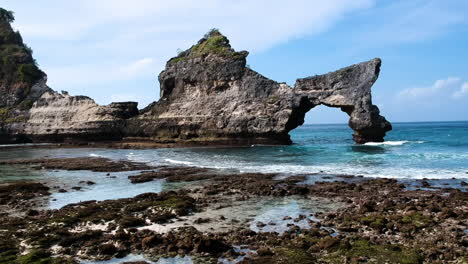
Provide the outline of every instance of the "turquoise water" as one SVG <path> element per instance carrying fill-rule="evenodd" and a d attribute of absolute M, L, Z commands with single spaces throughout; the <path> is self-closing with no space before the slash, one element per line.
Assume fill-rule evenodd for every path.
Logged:
<path fill-rule="evenodd" d="M 369 143 L 365 145 L 355 145 L 351 138 L 352 130 L 346 125 L 304 125 L 294 130 L 291 134 L 294 144 L 289 146 L 256 146 L 241 148 L 206 148 L 192 149 L 150 150 L 132 152 L 129 159 L 144 161 L 150 161 L 156 164 L 161 163 L 181 164 L 219 168 L 236 169 L 240 171 L 293 173 L 315 173 L 360 175 L 374 177 L 406 178 L 413 179 L 429 178 L 433 179 L 468 178 L 468 122 L 442 122 L 440 123 L 396 123 L 393 130 L 388 134 L 384 143 Z"/>
<path fill-rule="evenodd" d="M 355 145 L 351 138 L 352 131 L 345 125 L 303 125 L 290 133 L 295 144 L 287 146 L 259 146 L 220 148 L 193 148 L 130 150 L 83 148 L 71 149 L 20 148 L 0 147 L 0 160 L 23 158 L 31 158 L 104 157 L 119 160 L 129 160 L 143 162 L 154 165 L 183 165 L 208 167 L 237 172 L 272 172 L 286 174 L 307 174 L 306 184 L 312 184 L 317 181 L 333 181 L 336 174 L 360 175 L 367 177 L 383 177 L 396 178 L 407 184 L 408 188 L 419 188 L 420 184 L 415 179 L 428 178 L 432 187 L 453 187 L 467 190 L 460 182 L 468 180 L 468 122 L 446 122 L 442 123 L 394 123 L 394 130 L 389 133 L 384 143 L 372 143 L 364 145 Z M 25 166 L 0 166 L 0 183 L 21 180 L 36 180 L 55 188 L 46 206 L 50 208 L 60 208 L 67 204 L 90 200 L 103 200 L 130 197 L 147 192 L 159 192 L 187 185 L 192 186 L 197 183 L 167 183 L 164 179 L 142 184 L 131 184 L 128 179 L 128 175 L 138 174 L 138 171 L 106 174 L 87 171 L 33 170 Z M 270 211 L 273 215 L 287 211 L 289 215 L 298 212 L 296 204 L 292 203 Z M 80 181 L 92 181 L 97 184 L 88 186 Z M 71 190 L 75 186 L 83 187 L 80 191 Z M 66 193 L 57 192 L 58 188 L 67 189 Z"/>
<path fill-rule="evenodd" d="M 295 144 L 288 146 L 260 146 L 221 148 L 190 148 L 168 149 L 134 150 L 95 149 L 0 149 L 0 159 L 50 157 L 100 156 L 115 159 L 124 159 L 149 163 L 155 165 L 185 165 L 209 167 L 247 172 L 311 173 L 362 175 L 368 177 L 382 177 L 416 179 L 426 178 L 433 179 L 468 179 L 468 122 L 432 122 L 430 123 L 393 123 L 394 129 L 388 134 L 384 143 L 369 143 L 365 145 L 355 145 L 351 137 L 352 131 L 346 124 L 322 125 L 304 125 L 292 131 L 291 135 Z"/>

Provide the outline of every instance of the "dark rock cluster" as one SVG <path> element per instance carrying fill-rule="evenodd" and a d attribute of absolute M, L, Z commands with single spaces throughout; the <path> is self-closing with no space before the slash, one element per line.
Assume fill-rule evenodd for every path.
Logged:
<path fill-rule="evenodd" d="M 174 182 L 190 182 L 195 188 L 181 189 L 160 193 L 147 193 L 124 199 L 101 201 L 87 201 L 69 205 L 57 210 L 39 210 L 33 203 L 19 203 L 50 195 L 53 190 L 42 184 L 31 182 L 20 182 L 0 185 L 0 205 L 4 208 L 19 209 L 26 213 L 21 217 L 7 210 L 0 217 L 0 263 L 31 263 L 22 259 L 35 259 L 40 263 L 77 263 L 77 259 L 103 260 L 123 257 L 129 254 L 143 254 L 153 257 L 187 255 L 204 261 L 194 263 L 219 263 L 220 259 L 236 259 L 243 263 L 465 263 L 467 259 L 467 191 L 450 188 L 435 188 L 431 190 L 407 190 L 405 185 L 393 179 L 367 179 L 348 176 L 337 176 L 334 181 L 318 182 L 312 185 L 304 184 L 305 176 L 298 175 L 287 178 L 273 174 L 225 172 L 188 167 L 161 167 L 149 172 L 157 178 L 166 177 Z M 285 196 L 308 200 L 322 197 L 338 205 L 334 208 L 292 218 L 287 215 L 279 217 L 291 221 L 285 233 L 254 231 L 249 228 L 251 221 L 235 221 L 236 215 L 216 215 L 212 213 L 225 208 L 234 210 L 236 203 L 248 204 L 252 200 L 273 198 L 281 200 Z M 256 222 L 258 228 L 276 224 L 272 222 Z M 228 231 L 216 228 L 221 222 L 230 227 Z M 298 221 L 307 221 L 310 227 L 300 227 Z M 204 225 L 213 227 L 205 231 L 201 229 Z M 195 214 L 207 212 L 202 218 Z M 108 171 L 114 171 L 114 166 L 110 166 Z M 244 251 L 236 249 L 241 245 Z M 17 165 L 35 164 L 31 162 Z M 319 220 L 313 221 L 310 215 Z"/>

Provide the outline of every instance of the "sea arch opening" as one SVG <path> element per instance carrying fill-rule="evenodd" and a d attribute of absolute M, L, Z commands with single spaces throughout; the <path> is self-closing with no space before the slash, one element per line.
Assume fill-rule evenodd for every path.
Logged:
<path fill-rule="evenodd" d="M 318 143 L 322 142 L 325 143 L 349 141 L 352 142 L 354 130 L 349 125 L 350 113 L 339 107 L 331 106 L 321 104 L 313 106 L 308 106 L 302 110 L 308 110 L 303 113 L 303 123 L 299 122 L 296 127 L 289 132 L 292 143 L 298 143 L 306 141 Z"/>

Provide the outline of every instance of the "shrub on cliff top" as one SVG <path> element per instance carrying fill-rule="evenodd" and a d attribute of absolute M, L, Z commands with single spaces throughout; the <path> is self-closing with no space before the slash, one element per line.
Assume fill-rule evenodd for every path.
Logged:
<path fill-rule="evenodd" d="M 230 57 L 234 57 L 238 56 L 240 57 L 245 56 L 240 53 L 233 50 L 230 45 L 229 41 L 218 29 L 214 28 L 205 34 L 203 38 L 195 45 L 188 50 L 184 51 L 178 51 L 178 56 L 171 59 L 168 63 L 174 63 L 191 58 L 201 57 L 210 54 L 215 54 L 221 56 Z"/>
<path fill-rule="evenodd" d="M 0 8 L 0 92 L 4 93 L 4 97 L 0 99 L 0 107 L 11 106 L 17 105 L 27 97 L 30 92 L 33 85 L 45 75 L 38 67 L 32 56 L 32 49 L 23 43 L 23 40 L 19 32 L 12 29 L 10 23 L 14 21 L 13 12 Z M 28 106 L 28 103 L 22 106 Z"/>
<path fill-rule="evenodd" d="M 2 8 L 0 8 L 0 21 L 5 21 L 9 23 L 12 23 L 14 20 L 14 13 L 11 11 L 6 10 Z"/>

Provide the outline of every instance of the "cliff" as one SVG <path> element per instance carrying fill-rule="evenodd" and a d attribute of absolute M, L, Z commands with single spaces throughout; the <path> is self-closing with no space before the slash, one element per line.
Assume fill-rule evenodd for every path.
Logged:
<path fill-rule="evenodd" d="M 371 100 L 371 87 L 378 78 L 381 62 L 379 58 L 326 74 L 297 80 L 294 87 L 268 79 L 246 66 L 247 51 L 236 52 L 230 45 L 228 39 L 216 30 L 210 31 L 195 45 L 168 61 L 165 70 L 159 74 L 161 99 L 139 112 L 135 102 L 115 103 L 105 106 L 98 105 L 91 98 L 83 96 L 72 96 L 55 92 L 46 85 L 46 74 L 38 68 L 32 56 L 32 51 L 23 42 L 18 32 L 14 32 L 10 25 L 14 16 L 1 8 L 0 17 L 0 73 L 0 143 L 25 142 L 65 142 L 114 141 L 125 139 L 170 143 L 219 144 L 290 144 L 289 131 L 303 124 L 306 112 L 320 104 L 339 108 L 350 116 L 349 126 L 355 131 L 353 137 L 356 142 L 383 141 L 385 134 L 391 127 Z"/>
<path fill-rule="evenodd" d="M 97 104 L 90 98 L 83 96 L 71 96 L 58 93 L 49 88 L 46 83 L 47 77 L 45 73 L 39 69 L 32 55 L 32 50 L 24 43 L 20 34 L 12 29 L 11 24 L 14 20 L 13 12 L 0 8 L 0 143 L 49 142 L 111 140 L 118 140 L 123 137 L 122 130 L 125 125 L 123 121 L 138 114 L 137 103 L 130 102 L 126 103 L 113 103 L 107 106 L 101 106 Z"/>
<path fill-rule="evenodd" d="M 170 142 L 187 141 L 199 142 L 212 141 L 223 143 L 246 144 L 260 143 L 275 144 L 291 144 L 288 132 L 304 123 L 305 114 L 314 107 L 321 104 L 339 108 L 350 116 L 349 126 L 354 130 L 353 138 L 358 143 L 373 141 L 383 141 L 386 132 L 391 130 L 391 125 L 380 115 L 378 107 L 372 104 L 371 95 L 371 87 L 378 78 L 381 63 L 380 58 L 348 67 L 328 74 L 298 79 L 293 87 L 273 81 L 246 67 L 247 51 L 236 52 L 232 49 L 226 37 L 215 30 L 209 33 L 194 46 L 168 61 L 165 70 L 159 74 L 161 99 L 129 123 L 127 134 L 143 137 L 149 137 L 157 141 L 166 141 Z"/>

